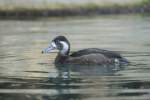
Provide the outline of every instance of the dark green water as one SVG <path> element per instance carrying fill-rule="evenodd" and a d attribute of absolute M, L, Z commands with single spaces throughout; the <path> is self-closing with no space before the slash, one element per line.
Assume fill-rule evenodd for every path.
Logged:
<path fill-rule="evenodd" d="M 127 15 L 129 16 L 121 15 L 116 16 L 107 16 L 87 18 L 85 17 L 48 19 L 44 19 L 32 21 L 6 20 L 1 20 L 0 23 L 0 100 L 149 100 L 150 96 L 150 16 Z M 71 44 L 71 51 L 74 51 L 85 48 L 99 48 L 116 51 L 120 52 L 123 56 L 125 56 L 132 64 L 119 69 L 113 68 L 93 66 L 94 67 L 83 66 L 85 67 L 78 66 L 70 68 L 66 68 L 60 69 L 56 68 L 53 62 L 57 53 L 54 51 L 53 53 L 45 55 L 41 54 L 41 50 L 46 47 L 51 40 L 58 35 L 65 35 L 70 40 Z"/>

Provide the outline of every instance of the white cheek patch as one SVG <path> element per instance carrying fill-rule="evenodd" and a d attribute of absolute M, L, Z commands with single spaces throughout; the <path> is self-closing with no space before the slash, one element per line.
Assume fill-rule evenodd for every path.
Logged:
<path fill-rule="evenodd" d="M 54 43 L 56 42 L 53 42 L 49 45 L 53 47 L 53 48 L 57 48 L 56 44 Z"/>
<path fill-rule="evenodd" d="M 66 54 L 68 52 L 69 48 L 68 44 L 66 42 L 62 41 L 59 42 L 63 45 L 63 47 L 61 51 L 60 50 L 61 54 Z"/>

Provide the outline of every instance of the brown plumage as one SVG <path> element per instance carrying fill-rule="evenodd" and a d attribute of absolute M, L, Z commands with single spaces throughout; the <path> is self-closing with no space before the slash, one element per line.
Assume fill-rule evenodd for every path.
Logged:
<path fill-rule="evenodd" d="M 59 51 L 59 52 L 55 60 L 55 64 L 74 64 L 87 65 L 85 64 L 91 65 L 95 65 L 108 64 L 112 64 L 116 63 L 117 60 L 117 63 L 121 64 L 125 63 L 129 63 L 126 59 L 121 56 L 120 54 L 113 51 L 104 50 L 96 48 L 94 48 L 84 49 L 73 53 L 69 55 L 70 49 L 70 44 L 68 40 L 63 36 L 57 36 L 53 41 L 52 39 L 51 45 L 47 48 L 42 51 L 44 53 L 50 52 L 54 49 L 58 49 Z"/>

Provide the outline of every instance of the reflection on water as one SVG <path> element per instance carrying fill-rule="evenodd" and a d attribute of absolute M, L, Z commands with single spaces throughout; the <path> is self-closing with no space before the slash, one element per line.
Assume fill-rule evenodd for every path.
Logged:
<path fill-rule="evenodd" d="M 133 99 L 138 100 L 149 99 L 150 95 L 150 85 L 150 70 L 149 66 L 150 54 L 149 49 L 150 51 L 150 33 L 150 16 L 138 16 L 134 15 L 128 16 L 120 15 L 122 16 L 107 16 L 88 18 L 80 18 L 48 19 L 43 19 L 35 21 L 16 21 L 10 20 L 0 21 L 0 70 L 0 99 L 5 100 L 14 100 L 18 99 L 23 100 L 29 99 L 30 100 L 71 100 L 97 100 L 101 99 L 106 100 L 129 100 Z M 124 56 L 132 63 L 127 66 L 74 66 L 56 67 L 53 63 L 56 55 L 56 51 L 50 54 L 44 55 L 41 54 L 41 50 L 57 35 L 64 35 L 70 39 L 71 45 L 71 51 L 74 51 L 85 48 L 99 48 L 121 52 L 120 53 Z"/>

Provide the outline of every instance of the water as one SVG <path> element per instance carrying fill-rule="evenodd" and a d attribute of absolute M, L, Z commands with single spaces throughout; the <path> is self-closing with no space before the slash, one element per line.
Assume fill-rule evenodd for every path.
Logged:
<path fill-rule="evenodd" d="M 22 21 L 16 20 L 1 20 L 0 23 L 0 100 L 44 100 L 149 100 L 150 96 L 150 39 L 150 16 L 132 15 L 117 15 L 115 16 L 87 17 L 59 18 L 55 18 L 35 20 Z M 67 68 L 56 68 L 53 62 L 56 55 L 56 51 L 50 54 L 41 55 L 41 50 L 46 47 L 51 40 L 58 35 L 64 35 L 70 40 L 71 44 L 71 51 L 74 51 L 85 48 L 100 48 L 109 50 L 118 51 L 131 62 L 131 64 L 122 68 L 116 70 L 110 66 L 108 69 L 107 66 L 102 67 L 94 66 L 93 67 L 83 66 L 84 67 L 79 66 Z"/>

